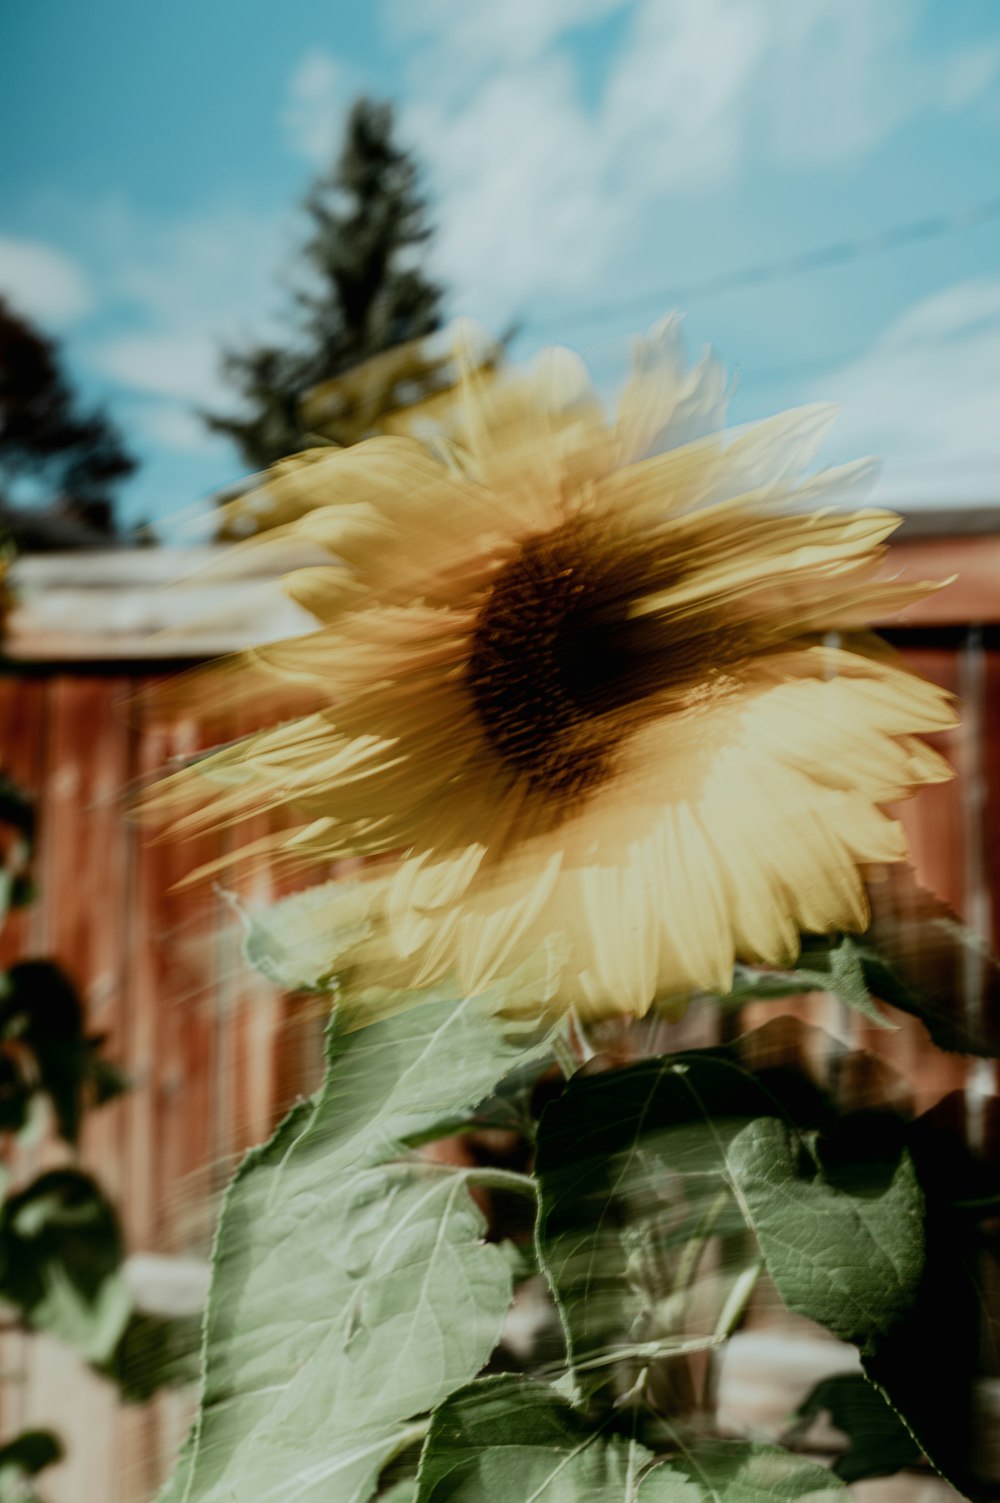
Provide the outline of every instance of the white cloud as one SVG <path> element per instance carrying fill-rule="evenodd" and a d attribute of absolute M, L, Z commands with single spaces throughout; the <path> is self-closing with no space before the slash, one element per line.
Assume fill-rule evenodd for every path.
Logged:
<path fill-rule="evenodd" d="M 467 0 L 387 0 L 386 17 L 395 37 L 406 49 L 409 83 L 403 128 L 429 167 L 437 201 L 439 269 L 460 303 L 496 324 L 525 306 L 597 286 L 625 247 L 641 241 L 643 217 L 673 194 L 699 195 L 731 179 L 748 163 L 766 160 L 802 167 L 842 160 L 870 149 L 907 119 L 921 112 L 959 108 L 985 93 L 1000 67 L 997 51 L 957 48 L 925 58 L 917 32 L 920 15 L 906 0 L 633 0 L 596 101 L 587 98 L 566 37 L 627 7 L 621 0 L 508 0 L 504 6 L 469 5 Z"/>
<path fill-rule="evenodd" d="M 216 369 L 219 357 L 217 344 L 209 335 L 194 331 L 173 333 L 167 332 L 123 335 L 103 342 L 92 354 L 91 363 L 100 372 L 122 385 L 140 391 L 206 403 L 214 402 L 220 393 Z"/>
<path fill-rule="evenodd" d="M 99 216 L 95 238 L 110 318 L 122 331 L 92 342 L 80 353 L 93 370 L 127 388 L 181 402 L 212 407 L 232 402 L 220 374 L 221 350 L 266 335 L 274 326 L 275 311 L 281 300 L 280 273 L 293 240 L 289 216 L 259 216 L 231 207 L 219 207 L 188 219 L 171 222 L 147 220 L 119 204 L 105 207 Z"/>
<path fill-rule="evenodd" d="M 271 313 L 274 302 L 276 273 L 289 247 L 291 215 L 259 214 L 224 203 L 176 220 L 146 218 L 120 205 L 106 208 L 101 228 L 102 252 L 108 259 L 110 288 L 120 300 L 133 303 L 168 330 L 199 325 L 208 328 L 227 327 Z"/>
<path fill-rule="evenodd" d="M 1000 501 L 1000 278 L 974 278 L 949 286 L 911 306 L 890 326 L 864 356 L 822 379 L 822 393 L 842 404 L 842 418 L 835 431 L 838 448 L 852 454 L 874 453 L 884 460 L 877 496 L 903 506 Z"/>
<path fill-rule="evenodd" d="M 62 252 L 44 243 L 0 236 L 0 294 L 8 296 L 15 309 L 46 326 L 61 326 L 79 319 L 92 308 L 93 294 L 86 275 L 76 262 Z"/>
<path fill-rule="evenodd" d="M 327 166 L 335 147 L 345 108 L 356 91 L 350 71 L 323 48 L 314 46 L 300 61 L 291 79 L 287 100 L 281 116 L 281 122 L 290 146 L 298 154 L 317 167 Z"/>
<path fill-rule="evenodd" d="M 132 420 L 156 446 L 178 453 L 203 456 L 225 454 L 228 448 L 225 440 L 211 433 L 196 413 L 184 405 L 167 403 L 151 403 L 138 408 Z"/>
<path fill-rule="evenodd" d="M 553 41 L 627 7 L 629 0 L 507 0 L 503 5 L 474 5 L 461 0 L 388 0 L 384 8 L 389 29 L 400 41 L 441 43 L 471 71 L 530 62 L 539 56 Z M 476 79 L 467 71 L 460 75 L 447 74 L 438 79 L 438 86 L 467 88 Z"/>
<path fill-rule="evenodd" d="M 436 260 L 461 312 L 474 312 L 492 322 L 501 322 L 524 293 L 554 286 L 569 292 L 590 290 L 612 251 L 617 215 L 610 201 L 604 217 L 595 212 L 594 156 L 599 149 L 596 129 L 573 98 L 573 79 L 567 62 L 561 59 L 510 77 L 501 75 L 486 81 L 452 127 L 434 104 L 415 108 L 403 119 L 406 138 L 415 140 L 419 156 L 431 164 L 438 198 Z"/>
<path fill-rule="evenodd" d="M 762 93 L 766 96 L 765 127 L 772 151 L 779 160 L 814 165 L 847 157 L 868 149 L 911 116 L 924 111 L 959 109 L 986 91 L 997 75 L 1000 53 L 996 47 L 954 47 L 932 51 L 920 46 L 915 35 L 920 15 L 908 0 L 785 0 L 771 6 L 768 54 Z"/>

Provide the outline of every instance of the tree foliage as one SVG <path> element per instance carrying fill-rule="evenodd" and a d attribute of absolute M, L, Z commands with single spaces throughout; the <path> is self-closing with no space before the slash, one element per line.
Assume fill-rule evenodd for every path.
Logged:
<path fill-rule="evenodd" d="M 431 235 L 416 162 L 396 141 L 392 107 L 363 98 L 349 112 L 342 149 L 333 167 L 315 183 L 304 202 L 311 228 L 302 250 L 308 281 L 297 293 L 289 344 L 268 343 L 224 353 L 223 372 L 242 400 L 244 411 L 239 415 L 206 414 L 208 426 L 234 440 L 246 465 L 259 470 L 309 444 L 301 403 L 311 391 L 379 355 L 434 332 L 440 325 L 441 289 L 420 270 L 418 260 Z M 415 399 L 423 389 L 422 371 L 411 367 L 399 370 L 379 395 L 381 404 L 398 405 Z"/>
<path fill-rule="evenodd" d="M 113 507 L 114 491 L 134 470 L 137 463 L 125 447 L 115 426 L 102 411 L 83 409 L 65 373 L 57 345 L 0 298 L 0 513 L 15 542 L 26 549 L 99 542 L 116 534 Z M 39 521 L 38 503 L 46 507 Z"/>

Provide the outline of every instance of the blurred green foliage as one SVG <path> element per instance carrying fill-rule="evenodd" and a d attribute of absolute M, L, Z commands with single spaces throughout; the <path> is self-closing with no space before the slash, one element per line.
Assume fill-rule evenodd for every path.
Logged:
<path fill-rule="evenodd" d="M 0 1131 L 10 1142 L 42 1132 L 47 1119 L 71 1160 L 22 1183 L 0 1175 L 0 1304 L 6 1308 L 6 1324 L 26 1332 L 46 1332 L 63 1340 L 116 1385 L 124 1400 L 144 1401 L 165 1383 L 186 1383 L 192 1379 L 200 1325 L 198 1318 L 167 1319 L 136 1310 L 125 1275 L 125 1248 L 117 1211 L 96 1180 L 73 1163 L 85 1114 L 104 1105 L 129 1088 L 124 1074 L 105 1054 L 106 1039 L 86 1032 L 83 1002 L 68 975 L 50 959 L 19 960 L 0 976 Z M 35 821 L 31 802 L 11 780 L 0 773 L 0 929 L 9 913 L 31 901 Z M 31 1430 L 0 1446 L 0 1503 L 40 1503 L 34 1478 L 62 1456 L 59 1439 L 48 1431 Z"/>

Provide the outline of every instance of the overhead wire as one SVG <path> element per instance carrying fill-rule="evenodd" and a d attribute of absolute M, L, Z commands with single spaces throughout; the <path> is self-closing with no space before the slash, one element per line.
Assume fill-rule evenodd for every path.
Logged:
<path fill-rule="evenodd" d="M 886 253 L 906 246 L 938 239 L 1000 218 L 1000 197 L 995 197 L 960 211 L 942 212 L 898 224 L 887 229 L 834 242 L 788 256 L 657 289 L 653 288 L 618 302 L 540 318 L 526 315 L 515 321 L 519 331 L 530 329 L 534 333 L 543 333 L 570 324 L 583 327 L 640 313 L 654 303 L 662 308 L 681 307 L 745 288 L 756 287 Z"/>

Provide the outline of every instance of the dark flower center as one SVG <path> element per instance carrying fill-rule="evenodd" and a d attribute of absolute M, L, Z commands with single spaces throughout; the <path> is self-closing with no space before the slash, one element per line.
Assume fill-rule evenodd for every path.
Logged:
<path fill-rule="evenodd" d="M 479 614 L 467 674 L 482 728 L 493 749 L 534 786 L 557 800 L 577 798 L 592 791 L 614 771 L 615 752 L 626 735 L 661 709 L 663 692 L 706 677 L 724 635 L 707 623 L 668 631 L 646 618 L 631 619 L 629 607 L 638 597 L 666 588 L 680 576 L 654 545 L 641 552 L 634 538 L 616 540 L 588 523 L 572 523 L 526 543 L 497 576 Z"/>

